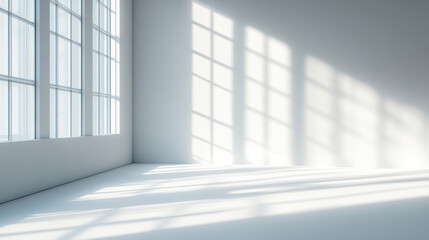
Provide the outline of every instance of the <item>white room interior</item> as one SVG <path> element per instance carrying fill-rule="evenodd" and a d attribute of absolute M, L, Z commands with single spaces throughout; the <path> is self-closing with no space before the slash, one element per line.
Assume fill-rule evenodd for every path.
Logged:
<path fill-rule="evenodd" d="M 0 239 L 367 239 L 429 239 L 429 112 L 427 93 L 429 89 L 429 28 L 429 1 L 286 0 L 282 1 L 228 0 L 0 0 Z"/>

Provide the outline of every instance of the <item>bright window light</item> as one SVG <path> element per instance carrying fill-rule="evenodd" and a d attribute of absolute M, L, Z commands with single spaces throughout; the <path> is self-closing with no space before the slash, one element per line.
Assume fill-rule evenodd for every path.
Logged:
<path fill-rule="evenodd" d="M 120 41 L 119 28 L 120 26 L 119 17 L 120 0 L 93 0 L 93 135 L 111 135 L 120 133 L 120 76 Z"/>
<path fill-rule="evenodd" d="M 35 0 L 28 0 L 26 1 L 0 1 L 0 142 L 9 141 L 29 140 L 35 138 L 35 16 Z"/>
<path fill-rule="evenodd" d="M 77 137 L 82 135 L 82 102 L 81 98 L 82 94 L 82 50 L 81 27 L 82 21 L 81 4 L 81 0 L 73 0 L 69 1 L 61 0 L 51 0 L 50 3 L 50 137 L 54 138 Z"/>

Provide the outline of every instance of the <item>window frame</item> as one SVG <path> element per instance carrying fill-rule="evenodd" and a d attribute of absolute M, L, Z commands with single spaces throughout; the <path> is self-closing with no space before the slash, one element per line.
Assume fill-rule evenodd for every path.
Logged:
<path fill-rule="evenodd" d="M 32 12 L 33 12 L 32 20 L 30 20 L 13 12 L 12 5 L 12 0 L 7 0 L 7 9 L 0 8 L 0 13 L 6 14 L 7 20 L 7 59 L 8 63 L 6 75 L 0 73 L 0 83 L 7 83 L 7 94 L 8 92 L 7 101 L 7 140 L 2 140 L 1 142 L 10 142 L 34 140 L 36 137 L 36 75 L 37 68 L 36 59 L 37 58 L 36 53 L 37 44 L 36 37 L 36 0 L 34 0 Z M 13 41 L 13 27 L 12 23 L 14 19 L 20 23 L 24 23 L 26 27 L 30 26 L 33 31 L 33 54 L 33 63 L 32 61 L 33 69 L 32 73 L 33 80 L 23 77 L 13 76 L 13 61 L 12 57 Z M 14 135 L 13 128 L 14 124 L 13 117 L 13 84 L 18 84 L 27 87 L 33 87 L 33 121 L 32 123 L 33 127 L 30 137 L 27 136 L 28 132 L 27 126 L 23 129 L 19 129 L 20 132 L 23 131 L 23 139 L 14 140 L 13 133 Z M 24 99 L 28 102 L 27 95 Z M 25 104 L 24 108 L 28 108 L 27 104 Z M 29 119 L 25 119 L 26 122 Z"/>

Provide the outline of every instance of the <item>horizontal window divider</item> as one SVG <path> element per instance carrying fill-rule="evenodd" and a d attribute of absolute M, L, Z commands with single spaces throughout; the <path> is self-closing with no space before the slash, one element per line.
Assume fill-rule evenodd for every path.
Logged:
<path fill-rule="evenodd" d="M 63 10 L 80 19 L 82 18 L 82 16 L 75 12 L 70 8 L 69 8 L 58 1 L 56 0 L 49 0 Z M 81 7 L 81 12 L 82 10 L 82 5 Z M 70 4 L 72 4 L 71 1 Z"/>
<path fill-rule="evenodd" d="M 112 60 L 116 62 L 116 63 L 120 63 L 120 61 L 115 58 L 112 57 L 104 53 L 94 50 L 93 49 L 93 53 L 95 53 L 103 56 L 107 58 L 109 59 L 107 60 Z"/>
<path fill-rule="evenodd" d="M 56 89 L 64 91 L 79 93 L 82 93 L 82 89 L 67 87 L 63 86 L 55 85 L 50 84 L 50 88 L 52 89 Z"/>
<path fill-rule="evenodd" d="M 102 93 L 97 92 L 93 92 L 93 96 L 102 97 L 108 98 L 112 98 L 118 100 L 120 100 L 120 97 L 114 95 Z"/>
<path fill-rule="evenodd" d="M 119 40 L 120 38 L 119 36 L 113 35 L 113 34 L 109 32 L 94 24 L 93 25 L 93 29 L 94 29 L 99 32 L 102 33 L 107 36 L 116 40 Z"/>
<path fill-rule="evenodd" d="M 19 83 L 29 85 L 35 85 L 35 81 L 33 80 L 31 80 L 20 78 L 10 76 L 0 75 L 0 81 L 11 82 L 15 83 Z"/>
<path fill-rule="evenodd" d="M 12 12 L 8 12 L 7 10 L 0 8 L 0 12 L 4 13 L 11 16 L 13 18 L 17 19 L 33 26 L 35 26 L 35 21 L 31 21 L 27 19 L 13 13 Z"/>
<path fill-rule="evenodd" d="M 76 41 L 72 40 L 72 39 L 62 35 L 54 31 L 50 30 L 50 34 L 56 35 L 55 36 L 63 39 L 67 41 L 71 41 L 70 42 L 80 46 L 82 46 L 82 43 L 80 43 Z"/>

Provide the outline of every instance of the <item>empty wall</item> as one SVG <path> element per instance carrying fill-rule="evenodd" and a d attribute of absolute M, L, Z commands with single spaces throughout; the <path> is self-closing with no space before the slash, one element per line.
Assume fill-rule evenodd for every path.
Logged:
<path fill-rule="evenodd" d="M 76 138 L 60 139 L 47 139 L 18 142 L 8 142 L 0 144 L 0 203 L 52 187 L 131 163 L 132 159 L 132 55 L 132 0 L 121 0 L 121 7 L 121 101 L 121 134 L 109 136 L 88 136 Z"/>
<path fill-rule="evenodd" d="M 135 162 L 169 163 L 207 162 L 248 164 L 369 167 L 424 168 L 429 167 L 429 107 L 428 103 L 429 79 L 429 31 L 427 27 L 429 6 L 427 1 L 391 1 L 289 0 L 285 1 L 227 0 L 176 1 L 158 0 L 154 1 L 134 1 L 134 25 L 133 46 L 134 80 L 133 153 Z M 225 17 L 233 27 L 233 33 L 226 41 L 231 50 L 216 44 L 216 36 L 223 34 L 216 29 L 216 17 Z M 218 86 L 215 65 L 224 66 L 232 77 L 230 87 Z M 232 51 L 232 64 L 219 63 L 225 51 Z M 220 114 L 225 114 L 233 121 L 224 123 Z M 205 26 L 204 14 L 208 14 L 209 23 Z M 199 8 L 192 19 L 192 9 Z M 200 111 L 205 103 L 207 112 Z M 204 61 L 208 61 L 206 70 Z"/>

